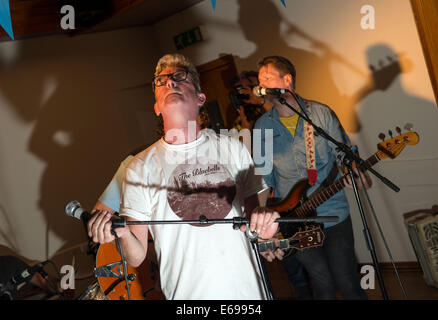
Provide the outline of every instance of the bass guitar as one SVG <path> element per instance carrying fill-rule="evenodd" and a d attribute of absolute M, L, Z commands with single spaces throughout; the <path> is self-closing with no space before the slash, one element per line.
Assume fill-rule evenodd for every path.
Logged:
<path fill-rule="evenodd" d="M 297 182 L 291 189 L 286 197 L 280 201 L 273 199 L 268 199 L 267 206 L 272 209 L 280 213 L 281 217 L 308 217 L 316 214 L 316 208 L 329 199 L 343 188 L 345 187 L 345 179 L 347 175 L 345 175 L 329 186 L 318 189 L 307 198 L 307 190 L 311 187 L 307 179 L 303 179 Z M 407 145 L 416 145 L 420 139 L 416 132 L 410 131 L 396 137 L 383 141 L 377 145 L 377 152 L 375 153 L 365 161 L 365 168 L 370 168 L 381 160 L 386 158 L 395 159 Z M 321 227 L 321 224 L 302 224 L 280 223 L 280 231 L 283 237 L 290 240 L 296 233 L 306 229 L 316 229 Z M 287 254 L 295 253 L 297 250 L 290 250 Z M 397 132 L 401 133 L 400 127 L 397 127 Z M 378 136 L 382 137 L 382 133 Z"/>

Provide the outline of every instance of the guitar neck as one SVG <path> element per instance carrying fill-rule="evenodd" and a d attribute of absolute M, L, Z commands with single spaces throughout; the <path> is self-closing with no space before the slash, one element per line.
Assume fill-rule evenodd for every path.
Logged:
<path fill-rule="evenodd" d="M 313 194 L 298 208 L 296 210 L 297 216 L 305 216 L 315 211 L 318 206 L 319 206 L 345 187 L 344 178 L 348 175 L 345 175 L 339 179 L 329 186 L 324 188 Z M 369 168 L 376 164 L 382 158 L 378 156 L 382 151 L 378 151 L 370 157 L 365 161 L 365 168 Z"/>

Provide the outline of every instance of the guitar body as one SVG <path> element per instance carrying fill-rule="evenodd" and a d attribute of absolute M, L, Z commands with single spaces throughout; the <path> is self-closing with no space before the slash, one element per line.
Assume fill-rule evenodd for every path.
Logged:
<path fill-rule="evenodd" d="M 106 276 L 97 276 L 98 282 L 105 295 L 112 300 L 128 300 L 128 293 L 126 289 L 126 283 L 124 279 L 120 279 L 114 276 L 114 274 L 123 275 L 123 266 L 120 262 L 121 258 L 115 244 L 109 243 L 99 245 L 99 247 L 96 258 L 96 269 L 101 269 L 108 265 Z M 160 289 L 158 268 L 150 259 L 146 258 L 144 262 L 137 268 L 127 265 L 128 274 L 136 276 L 133 281 L 129 281 L 131 300 L 163 300 L 164 296 Z"/>

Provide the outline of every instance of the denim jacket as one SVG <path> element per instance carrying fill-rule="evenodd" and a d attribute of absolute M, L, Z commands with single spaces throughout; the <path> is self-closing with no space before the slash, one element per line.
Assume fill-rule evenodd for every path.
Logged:
<path fill-rule="evenodd" d="M 300 117 L 296 128 L 295 137 L 293 137 L 287 128 L 281 122 L 275 106 L 259 118 L 255 125 L 254 129 L 261 129 L 262 155 L 264 148 L 271 148 L 266 143 L 265 133 L 263 129 L 273 129 L 272 149 L 274 159 L 265 159 L 265 161 L 274 161 L 268 166 L 273 167 L 269 174 L 262 175 L 267 185 L 274 188 L 274 196 L 277 198 L 284 198 L 295 184 L 300 180 L 307 177 L 306 158 L 304 139 L 304 125 L 305 121 Z M 314 101 L 308 101 L 310 104 L 310 111 L 313 123 L 320 127 L 336 140 L 342 143 L 350 145 L 350 140 L 341 125 L 335 113 L 327 106 Z M 333 143 L 320 136 L 314 135 L 316 158 L 316 166 L 318 174 L 318 178 L 316 184 L 308 190 L 307 195 L 309 195 L 319 187 L 329 174 L 335 161 L 340 164 L 336 147 Z M 339 216 L 338 222 L 332 222 L 324 223 L 324 227 L 330 227 L 345 220 L 349 214 L 349 206 L 343 189 L 317 208 L 317 216 Z M 303 99 L 299 97 L 301 107 L 305 105 Z M 255 163 L 258 167 L 266 165 L 266 163 Z M 336 180 L 341 176 L 339 171 Z"/>

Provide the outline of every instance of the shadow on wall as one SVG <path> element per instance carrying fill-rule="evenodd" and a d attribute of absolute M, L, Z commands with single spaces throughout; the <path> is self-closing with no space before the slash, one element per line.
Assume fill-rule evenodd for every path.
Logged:
<path fill-rule="evenodd" d="M 412 154 L 417 154 L 425 158 L 437 156 L 438 144 L 436 138 L 435 129 L 438 118 L 438 109 L 433 102 L 410 94 L 403 88 L 401 75 L 412 71 L 414 66 L 410 60 L 402 53 L 396 53 L 392 48 L 385 44 L 377 44 L 367 49 L 366 56 L 367 62 L 372 72 L 372 85 L 361 94 L 361 103 L 357 110 L 358 115 L 362 122 L 369 124 L 363 128 L 359 137 L 370 152 L 375 146 L 379 133 L 385 133 L 385 139 L 391 138 L 387 131 L 392 130 L 394 135 L 398 135 L 394 129 L 398 126 L 402 128 L 410 122 L 413 126 L 413 130 L 420 134 L 420 144 L 408 152 Z M 374 90 L 379 90 L 382 94 L 367 96 Z"/>
<path fill-rule="evenodd" d="M 371 95 L 362 101 L 358 109 L 358 115 L 362 122 L 369 125 L 363 127 L 357 141 L 364 155 L 375 151 L 379 134 L 383 133 L 383 139 L 391 139 L 389 129 L 393 135 L 397 137 L 396 126 L 400 127 L 404 133 L 410 126 L 419 136 L 419 143 L 414 146 L 409 146 L 399 155 L 398 160 L 407 159 L 412 161 L 395 162 L 390 166 L 400 170 L 388 168 L 393 175 L 387 177 L 404 188 L 400 194 L 393 195 L 391 191 L 385 187 L 380 195 L 385 206 L 385 210 L 392 221 L 392 225 L 398 225 L 401 220 L 399 208 L 405 206 L 412 207 L 416 202 L 429 201 L 429 194 L 424 194 L 421 199 L 417 199 L 408 193 L 418 190 L 409 188 L 427 187 L 432 191 L 438 177 L 436 170 L 431 172 L 427 169 L 431 167 L 430 161 L 438 158 L 438 141 L 436 137 L 436 125 L 438 121 L 438 108 L 434 102 L 409 94 L 403 86 L 401 75 L 411 71 L 413 67 L 412 62 L 406 59 L 403 54 L 397 54 L 392 48 L 385 44 L 377 44 L 367 49 L 366 58 L 371 70 L 377 75 L 374 80 L 376 88 L 383 91 L 380 95 Z M 405 235 L 401 233 L 395 233 L 399 243 L 403 243 Z"/>
<path fill-rule="evenodd" d="M 256 69 L 258 61 L 263 57 L 269 55 L 280 55 L 289 59 L 295 66 L 297 71 L 296 88 L 297 92 L 305 98 L 319 101 L 330 106 L 338 116 L 346 131 L 354 133 L 359 132 L 362 126 L 355 108 L 356 104 L 373 91 L 378 90 L 385 90 L 394 79 L 381 72 L 376 72 L 372 69 L 370 75 L 364 72 L 341 55 L 337 53 L 327 44 L 316 39 L 296 25 L 283 20 L 278 8 L 270 1 L 262 1 L 255 6 L 252 0 L 239 0 L 239 24 L 247 40 L 256 45 L 256 50 L 251 56 L 244 58 L 237 57 L 236 61 L 246 69 Z M 335 83 L 331 73 L 330 67 L 333 62 L 339 63 L 364 79 L 366 84 L 354 94 L 350 96 L 341 93 Z M 285 41 L 280 32 L 280 26 L 283 22 L 287 24 L 286 34 L 296 36 L 310 43 L 319 54 L 292 46 Z M 253 23 L 259 20 L 263 23 Z"/>
<path fill-rule="evenodd" d="M 111 78 L 111 62 L 102 62 L 99 57 L 104 61 L 114 45 L 111 40 L 97 41 L 92 37 L 87 39 L 49 37 L 21 41 L 15 45 L 19 47 L 10 61 L 0 60 L 0 91 L 21 121 L 34 125 L 32 134 L 27 147 L 30 152 L 44 162 L 46 166 L 40 181 L 39 201 L 38 205 L 46 218 L 48 230 L 65 242 L 63 249 L 86 239 L 82 224 L 65 215 L 64 208 L 68 202 L 75 199 L 79 200 L 85 208 L 91 208 L 106 185 L 111 179 L 119 164 L 134 146 L 127 140 L 119 109 L 113 96 Z M 46 255 L 49 255 L 48 231 L 45 236 L 43 230 L 40 237 L 46 237 Z M 26 146 L 22 146 L 23 154 L 26 154 Z M 25 158 L 21 163 L 27 163 Z M 142 135 L 139 131 L 140 142 Z M 30 156 L 28 161 L 33 161 Z"/>
<path fill-rule="evenodd" d="M 16 252 L 18 251 L 18 244 L 19 242 L 17 238 L 16 234 L 13 229 L 13 221 L 11 221 L 11 218 L 6 211 L 3 205 L 0 204 L 0 218 L 3 222 L 3 223 L 0 230 L 0 237 L 6 241 L 7 247 Z M 3 255 L 3 252 L 0 252 L 0 255 Z M 0 245 L 0 248 L 4 247 Z"/>

